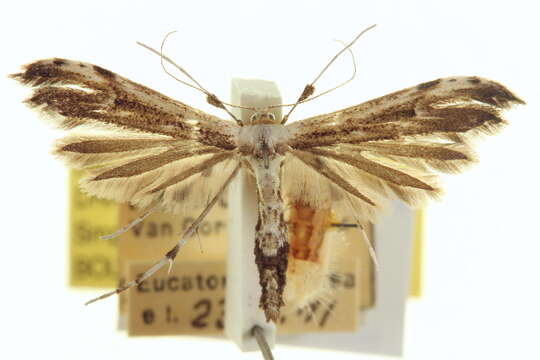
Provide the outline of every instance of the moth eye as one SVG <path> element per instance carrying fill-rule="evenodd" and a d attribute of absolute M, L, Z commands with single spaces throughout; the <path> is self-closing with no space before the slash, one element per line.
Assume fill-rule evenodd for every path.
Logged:
<path fill-rule="evenodd" d="M 261 121 L 266 122 L 270 121 L 271 122 L 275 122 L 275 117 L 273 113 L 261 112 L 255 112 L 252 116 L 251 114 L 250 121 L 252 123 L 256 123 Z"/>

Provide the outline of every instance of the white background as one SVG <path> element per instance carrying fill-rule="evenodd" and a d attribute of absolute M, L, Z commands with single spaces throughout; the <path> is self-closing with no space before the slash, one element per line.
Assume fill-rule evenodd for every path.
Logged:
<path fill-rule="evenodd" d="M 355 45 L 359 73 L 354 83 L 296 110 L 294 119 L 334 110 L 425 81 L 448 75 L 477 75 L 497 80 L 514 91 L 529 104 L 506 114 L 511 123 L 502 133 L 479 144 L 480 164 L 464 174 L 446 178 L 446 195 L 443 202 L 430 205 L 426 227 L 424 297 L 410 302 L 406 320 L 405 359 L 539 359 L 540 322 L 538 192 L 539 99 L 538 12 L 533 1 L 335 1 L 311 1 L 121 2 L 29 1 L 2 2 L 0 25 L 1 46 L 0 74 L 15 73 L 20 65 L 40 58 L 61 57 L 95 63 L 208 112 L 219 114 L 201 95 L 165 76 L 157 58 L 134 44 L 138 40 L 158 47 L 165 33 L 180 30 L 166 43 L 166 53 L 191 71 L 206 87 L 226 99 L 231 77 L 258 77 L 277 81 L 285 99 L 292 102 L 338 48 L 335 38 L 347 41 L 367 25 L 380 24 Z M 105 301 L 86 309 L 81 304 L 95 293 L 70 291 L 66 286 L 66 171 L 47 152 L 50 142 L 61 134 L 48 128 L 20 103 L 29 91 L 2 77 L 0 82 L 2 101 L 1 180 L 2 190 L 1 221 L 3 231 L 0 264 L 3 277 L 0 301 L 0 358 L 28 359 L 33 357 L 67 359 L 134 358 L 260 358 L 260 354 L 240 355 L 232 344 L 194 338 L 131 339 L 115 331 L 116 301 Z M 373 358 L 369 355 L 335 354 L 279 347 L 275 351 L 275 359 L 312 358 Z M 346 57 L 332 68 L 318 88 L 323 89 L 345 79 L 352 68 Z"/>

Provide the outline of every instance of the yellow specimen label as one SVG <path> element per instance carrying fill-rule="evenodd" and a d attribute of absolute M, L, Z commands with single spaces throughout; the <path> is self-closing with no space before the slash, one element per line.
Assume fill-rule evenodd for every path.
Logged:
<path fill-rule="evenodd" d="M 168 275 L 167 268 L 160 269 L 152 278 L 146 280 L 127 294 L 128 335 L 174 335 L 178 334 L 209 335 L 222 334 L 224 327 L 225 267 L 225 262 L 199 262 L 187 261 L 176 263 Z M 131 262 L 128 271 L 128 275 L 133 278 L 146 270 L 153 263 L 149 262 Z"/>
<path fill-rule="evenodd" d="M 79 189 L 79 181 L 84 172 L 78 171 L 70 171 L 70 185 L 69 240 L 70 246 L 69 254 L 70 272 L 70 286 L 102 287 L 116 287 L 118 277 L 117 264 L 117 239 L 107 240 L 100 240 L 99 236 L 114 232 L 118 226 L 118 205 L 113 202 L 90 197 L 82 193 Z"/>
<path fill-rule="evenodd" d="M 225 292 L 226 282 L 226 267 L 224 261 L 203 262 L 197 261 L 176 262 L 169 274 L 164 267 L 151 278 L 146 280 L 127 294 L 128 334 L 133 336 L 164 335 L 223 335 L 224 329 Z M 358 298 L 356 289 L 357 281 L 355 270 L 351 269 L 332 280 L 332 290 L 325 298 L 325 302 L 318 302 L 309 308 L 301 310 L 284 308 L 277 324 L 279 333 L 286 334 L 325 331 L 354 331 L 357 324 L 357 302 Z M 149 262 L 131 262 L 128 268 L 128 275 L 133 278 L 145 271 L 153 263 Z"/>

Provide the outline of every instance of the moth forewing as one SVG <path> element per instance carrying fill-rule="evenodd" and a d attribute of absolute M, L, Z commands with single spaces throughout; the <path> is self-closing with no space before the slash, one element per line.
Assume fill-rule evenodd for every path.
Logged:
<path fill-rule="evenodd" d="M 420 205 L 427 197 L 438 198 L 441 192 L 436 172 L 458 172 L 476 160 L 470 140 L 484 134 L 493 134 L 506 124 L 500 113 L 512 105 L 525 103 L 503 86 L 495 82 L 477 77 L 451 77 L 431 81 L 328 114 L 320 115 L 286 125 L 292 135 L 289 144 L 295 156 L 314 171 L 311 176 L 319 176 L 318 181 L 330 181 L 334 186 L 334 199 L 343 198 L 338 194 L 345 193 L 351 196 L 357 208 L 369 219 L 374 219 L 373 209 L 382 207 L 381 201 L 395 196 L 412 205 Z M 292 197 L 306 198 L 305 193 L 309 191 L 296 186 L 297 195 Z"/>

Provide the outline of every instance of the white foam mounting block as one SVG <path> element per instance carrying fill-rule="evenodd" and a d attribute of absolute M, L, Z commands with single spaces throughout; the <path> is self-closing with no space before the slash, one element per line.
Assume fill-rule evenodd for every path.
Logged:
<path fill-rule="evenodd" d="M 355 333 L 326 333 L 276 336 L 275 324 L 266 322 L 263 312 L 259 309 L 260 285 L 254 257 L 254 230 L 257 219 L 257 202 L 255 184 L 242 170 L 229 188 L 229 245 L 227 265 L 227 280 L 225 314 L 225 334 L 243 351 L 258 351 L 259 347 L 250 332 L 254 325 L 259 325 L 263 330 L 268 343 L 273 346 L 275 342 L 288 345 L 395 356 L 402 356 L 402 351 L 405 308 L 409 287 L 414 218 L 414 212 L 401 202 L 395 201 L 387 212 L 381 216 L 374 229 L 374 238 L 379 267 L 375 281 L 375 305 L 361 316 L 359 327 Z M 232 79 L 231 103 L 245 106 L 262 107 L 282 103 L 276 84 L 269 81 L 245 79 Z M 235 109 L 235 115 L 243 121 L 248 121 L 254 111 Z M 281 109 L 272 109 L 276 118 L 281 118 Z M 359 234 L 358 241 L 364 241 Z"/>
<path fill-rule="evenodd" d="M 231 340 L 243 351 L 260 351 L 255 339 L 250 333 L 253 326 L 258 325 L 262 328 L 268 344 L 272 347 L 275 343 L 276 331 L 275 325 L 266 321 L 263 311 L 259 307 L 259 300 L 261 292 L 257 267 L 255 263 L 254 249 L 255 243 L 255 227 L 257 220 L 257 196 L 255 184 L 247 175 L 243 168 L 229 187 L 228 202 L 229 226 L 229 244 L 227 264 L 227 280 L 225 310 L 225 334 Z M 231 85 L 231 103 L 245 106 L 261 108 L 271 105 L 281 104 L 281 96 L 275 83 L 269 81 L 250 79 L 233 79 Z M 234 114 L 243 122 L 248 122 L 254 111 L 243 109 L 233 109 Z M 271 109 L 277 119 L 281 119 L 281 108 Z"/>

